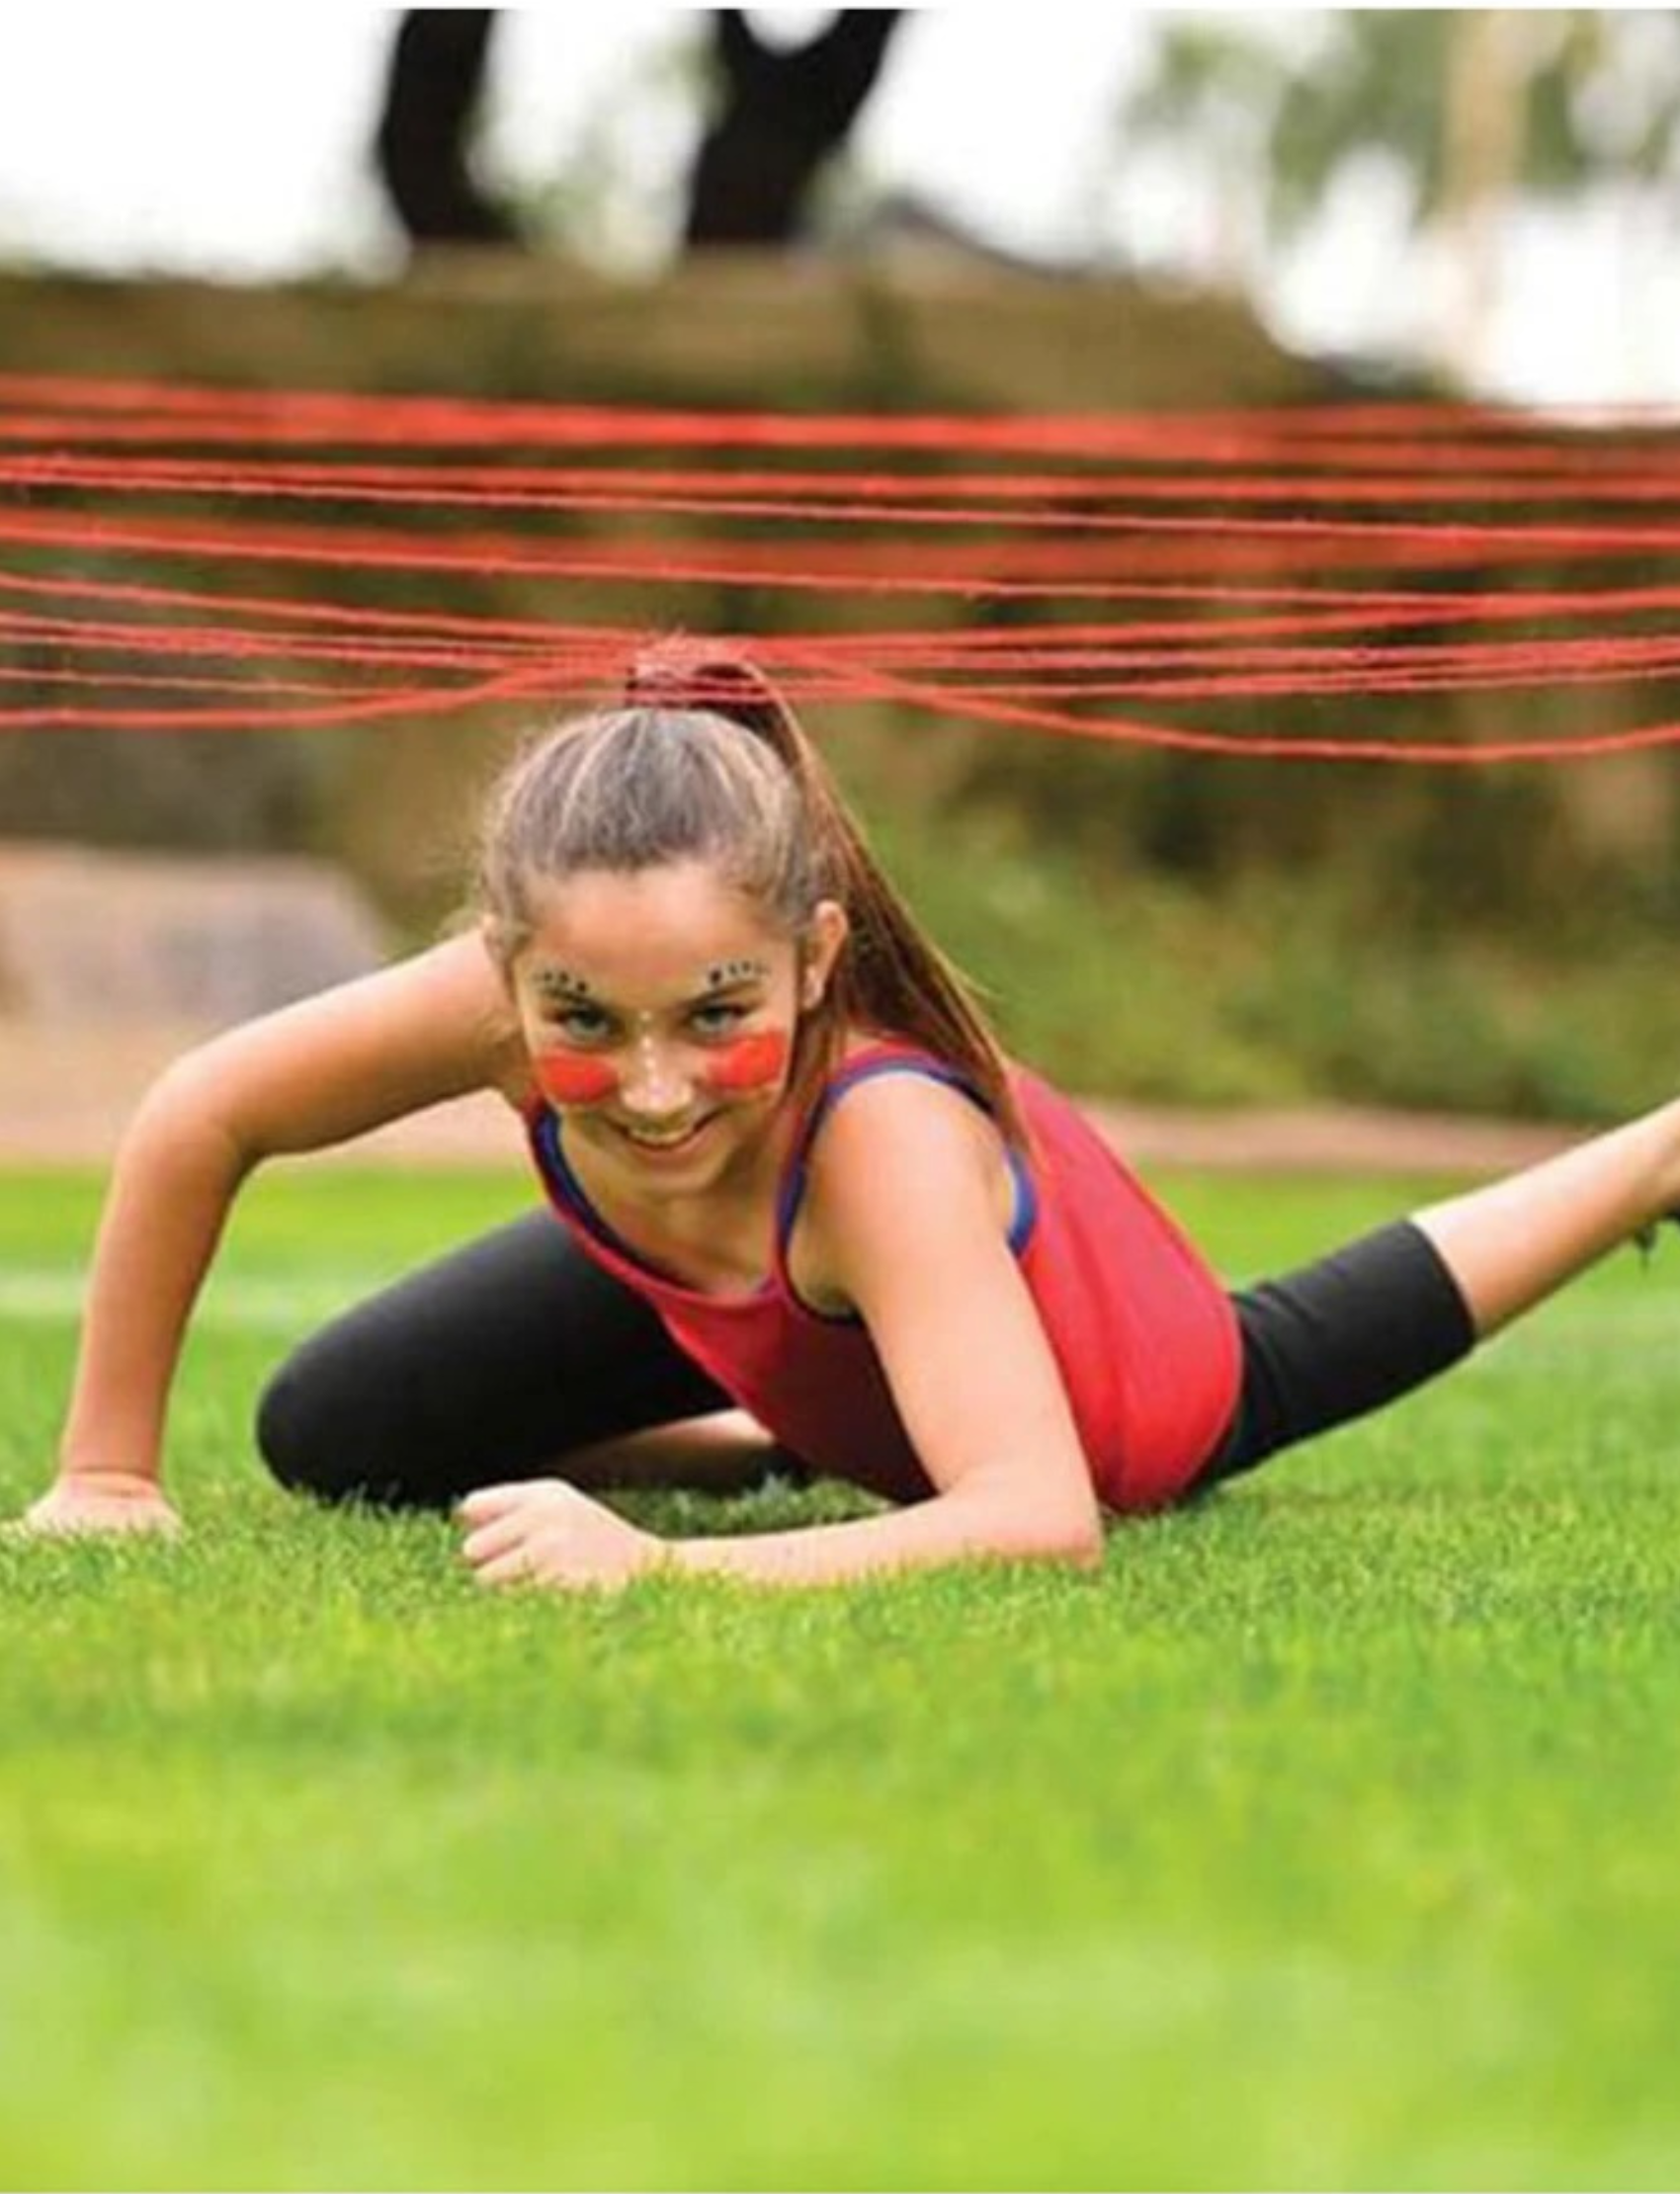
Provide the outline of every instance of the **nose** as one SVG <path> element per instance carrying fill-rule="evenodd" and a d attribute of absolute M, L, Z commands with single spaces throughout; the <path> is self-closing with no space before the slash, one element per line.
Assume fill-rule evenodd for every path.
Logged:
<path fill-rule="evenodd" d="M 635 1042 L 620 1086 L 625 1110 L 650 1122 L 679 1116 L 687 1110 L 693 1094 L 693 1082 L 667 1049 L 645 1034 Z"/>

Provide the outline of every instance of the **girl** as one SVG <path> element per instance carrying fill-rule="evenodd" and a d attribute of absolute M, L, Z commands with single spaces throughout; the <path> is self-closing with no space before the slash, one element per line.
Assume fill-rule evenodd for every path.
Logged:
<path fill-rule="evenodd" d="M 493 801 L 483 839 L 477 927 L 401 965 L 220 1037 L 180 1060 L 149 1093 L 123 1143 L 100 1236 L 58 1480 L 25 1519 L 35 1531 L 175 1529 L 158 1477 L 166 1398 L 190 1309 L 236 1189 L 263 1157 L 324 1146 L 464 1091 L 493 1086 L 521 1116 L 550 1210 L 524 1218 L 337 1319 L 283 1367 L 262 1401 L 257 1438 L 280 1480 L 324 1498 L 460 1508 L 466 1560 L 486 1584 L 616 1585 L 658 1566 L 806 1584 L 976 1556 L 1096 1563 L 1104 1513 L 1170 1505 L 1405 1392 L 1680 1202 L 1680 1104 L 1507 1181 L 1434 1206 L 1288 1278 L 1228 1298 L 1176 1227 L 1060 1095 L 1005 1060 L 966 992 L 877 869 L 795 717 L 747 662 L 697 643 L 650 649 L 630 669 L 625 707 L 563 726 L 515 764 Z M 718 1486 L 775 1464 L 846 1477 L 896 1504 L 863 1520 L 757 1537 L 661 1542 L 593 1496 L 630 1479 Z"/>

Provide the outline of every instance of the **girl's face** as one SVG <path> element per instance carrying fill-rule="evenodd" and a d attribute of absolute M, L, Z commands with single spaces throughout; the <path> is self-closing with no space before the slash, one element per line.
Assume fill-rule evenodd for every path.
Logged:
<path fill-rule="evenodd" d="M 587 871 L 535 893 L 533 934 L 509 974 L 539 1087 L 572 1132 L 636 1194 L 692 1193 L 713 1186 L 761 1143 L 788 1090 L 798 1020 L 819 1001 L 845 937 L 845 914 L 831 901 L 820 906 L 803 947 L 764 921 L 752 904 L 705 861 L 688 861 L 637 872 Z"/>

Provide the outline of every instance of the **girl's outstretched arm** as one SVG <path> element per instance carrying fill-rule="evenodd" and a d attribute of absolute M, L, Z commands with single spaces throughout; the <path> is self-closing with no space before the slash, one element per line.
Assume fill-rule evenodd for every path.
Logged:
<path fill-rule="evenodd" d="M 616 1584 L 654 1568 L 672 1567 L 779 1584 L 816 1584 L 972 1558 L 1043 1560 L 1091 1567 L 1102 1556 L 1101 1516 L 1058 1368 L 1012 1251 L 996 1196 L 997 1146 L 993 1133 L 966 1098 L 923 1077 L 883 1076 L 852 1089 L 824 1127 L 811 1165 L 809 1197 L 825 1279 L 865 1316 L 909 1437 L 937 1493 L 923 1503 L 857 1521 L 748 1537 L 660 1542 L 563 1481 L 484 1489 L 462 1504 L 467 1558 L 484 1581 Z"/>
<path fill-rule="evenodd" d="M 479 938 L 470 935 L 219 1036 L 177 1060 L 147 1092 L 119 1148 L 93 1258 L 72 1394 L 54 1484 L 22 1519 L 25 1531 L 172 1529 L 176 1517 L 159 1489 L 168 1397 L 191 1311 L 238 1190 L 255 1165 L 270 1155 L 316 1149 L 499 1078 L 508 1069 L 513 1032 L 497 976 Z"/>

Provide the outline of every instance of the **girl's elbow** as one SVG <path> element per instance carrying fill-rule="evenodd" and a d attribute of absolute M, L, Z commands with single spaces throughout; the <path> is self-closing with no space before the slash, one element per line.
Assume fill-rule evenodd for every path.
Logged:
<path fill-rule="evenodd" d="M 1055 1535 L 1050 1558 L 1062 1565 L 1088 1572 L 1099 1569 L 1103 1564 L 1106 1543 L 1100 1512 L 1094 1504 L 1089 1511 L 1069 1520 Z"/>
<path fill-rule="evenodd" d="M 200 1064 L 202 1052 L 191 1052 L 180 1056 L 152 1082 L 127 1124 L 122 1139 L 122 1153 L 141 1162 L 179 1164 L 184 1153 L 192 1153 L 196 1164 L 207 1153 L 213 1153 L 217 1170 L 241 1181 L 263 1154 L 239 1134 L 213 1077 Z"/>
<path fill-rule="evenodd" d="M 1101 1567 L 1104 1559 L 1105 1541 L 1101 1511 L 1094 1498 L 1087 1502 L 1073 1501 L 1050 1509 L 1041 1502 L 1012 1510 L 995 1535 L 996 1551 L 1008 1559 L 1034 1561 L 1088 1571 Z"/>

